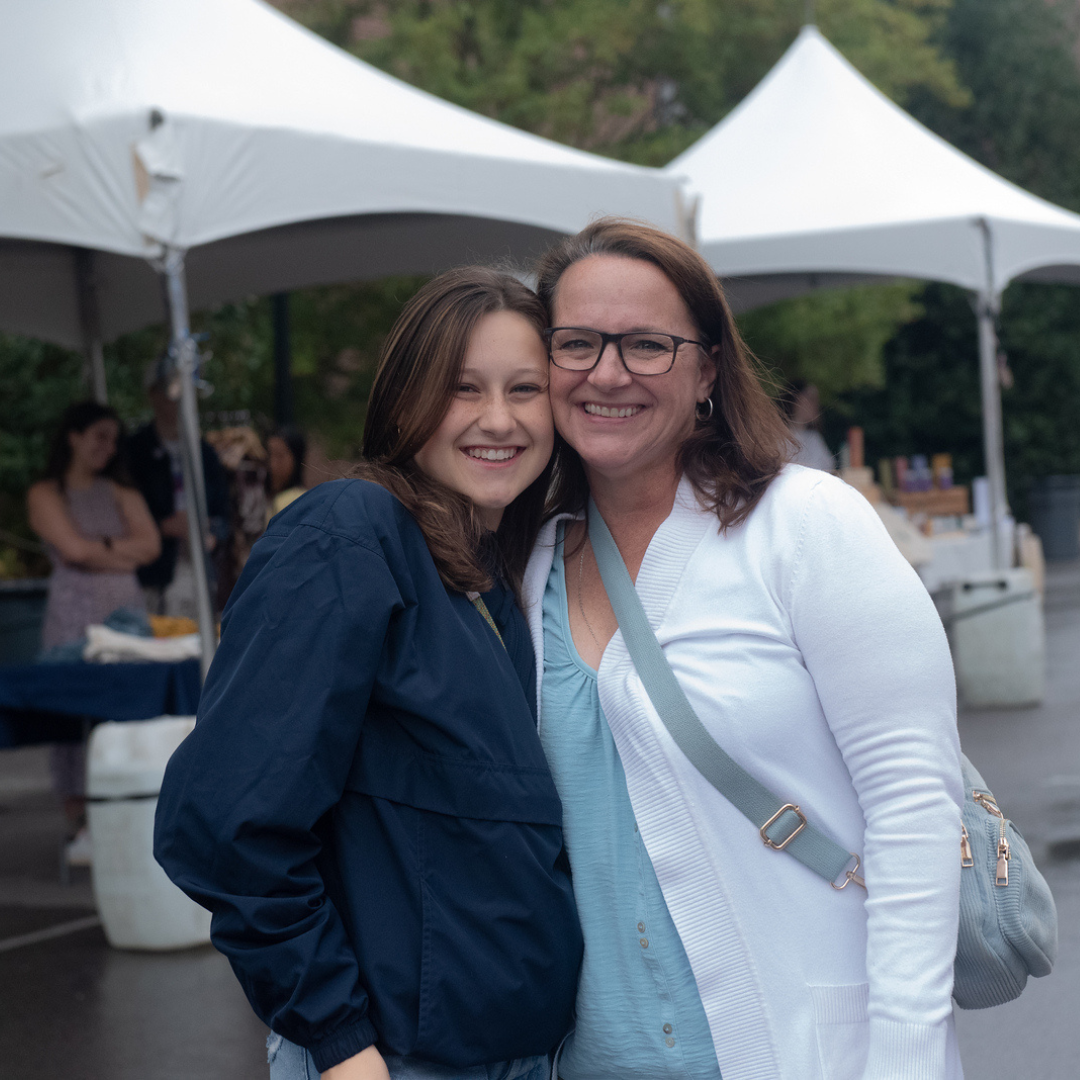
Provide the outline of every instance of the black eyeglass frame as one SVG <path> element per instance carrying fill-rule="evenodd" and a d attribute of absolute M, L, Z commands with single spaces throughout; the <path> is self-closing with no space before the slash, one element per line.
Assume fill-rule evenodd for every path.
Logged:
<path fill-rule="evenodd" d="M 677 357 L 679 347 L 683 344 L 695 344 L 707 352 L 712 348 L 703 342 L 663 332 L 644 331 L 640 330 L 615 334 L 606 333 L 592 328 L 572 326 L 557 326 L 545 328 L 542 335 L 547 344 L 549 361 L 560 369 L 578 372 L 588 372 L 595 369 L 609 343 L 614 344 L 621 363 L 630 374 L 648 376 L 663 374 L 671 370 Z M 632 370 L 626 361 L 621 348 L 622 339 L 629 336 L 650 335 L 669 338 L 674 344 L 671 362 L 668 367 L 662 371 L 638 372 Z M 554 360 L 552 349 L 552 335 L 559 330 L 576 330 L 600 336 L 601 342 L 595 361 L 588 367 L 565 367 Z"/>

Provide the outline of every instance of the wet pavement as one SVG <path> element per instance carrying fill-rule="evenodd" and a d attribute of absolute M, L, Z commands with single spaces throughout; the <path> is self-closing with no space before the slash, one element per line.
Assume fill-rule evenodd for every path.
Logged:
<path fill-rule="evenodd" d="M 69 885 L 59 883 L 59 855 L 65 824 L 48 791 L 47 754 L 36 749 L 0 752 L 0 1080 L 266 1080 L 265 1028 L 252 1014 L 225 960 L 209 948 L 159 954 L 110 950 L 95 919 L 88 871 L 74 871 Z M 1052 567 L 1047 583 L 1048 681 L 1046 701 L 1036 709 L 966 712 L 961 717 L 962 743 L 1009 815 L 1020 824 L 1056 895 L 1061 925 L 1060 957 L 1053 976 L 1032 982 L 1020 1000 L 994 1010 L 957 1015 L 966 1076 L 1024 1077 L 1034 1080 L 1074 1080 L 1080 1059 L 1080 1026 L 1074 1018 L 1080 1001 L 1080 566 Z"/>
<path fill-rule="evenodd" d="M 88 870 L 73 870 L 69 885 L 59 884 L 59 851 L 66 827 L 49 791 L 45 752 L 37 749 L 0 752 L 0 1080 L 266 1080 L 265 1028 L 252 1013 L 226 961 L 209 947 L 173 953 L 139 953 L 110 949 L 96 920 Z"/>
<path fill-rule="evenodd" d="M 956 1013 L 965 1074 L 971 1080 L 989 1076 L 1036 1080 L 1074 1080 L 1080 1073 L 1080 920 L 1080 564 L 1051 564 L 1046 586 L 1047 682 L 1045 699 L 1038 708 L 961 713 L 960 730 L 963 747 L 994 792 L 1005 813 L 1018 823 L 1054 893 L 1059 915 L 1059 953 L 1053 974 L 1030 982 L 1022 996 L 1012 1003 L 990 1010 Z"/>

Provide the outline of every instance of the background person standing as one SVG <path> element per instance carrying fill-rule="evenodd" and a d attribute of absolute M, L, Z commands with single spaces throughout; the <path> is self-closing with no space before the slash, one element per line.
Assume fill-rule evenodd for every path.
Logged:
<path fill-rule="evenodd" d="M 115 411 L 92 400 L 72 404 L 64 413 L 49 455 L 45 478 L 33 485 L 28 492 L 29 523 L 45 542 L 53 565 L 41 643 L 46 651 L 84 638 L 87 625 L 102 622 L 117 608 L 144 609 L 144 598 L 134 571 L 159 556 L 161 542 L 145 502 L 129 482 L 118 450 L 123 429 Z M 81 743 L 55 745 L 50 756 L 54 788 L 62 799 L 72 838 L 67 853 L 69 864 L 89 862 L 89 844 L 84 832 L 85 748 Z"/>
<path fill-rule="evenodd" d="M 197 618 L 194 577 L 188 544 L 187 500 L 182 467 L 179 422 L 179 402 L 169 396 L 166 366 L 163 358 L 148 368 L 146 385 L 154 419 L 137 430 L 129 441 L 129 468 L 135 484 L 145 499 L 161 536 L 161 554 L 156 560 L 138 570 L 139 583 L 147 590 L 148 604 L 151 614 Z M 210 534 L 207 538 L 207 550 L 212 551 L 228 534 L 230 506 L 227 478 L 215 450 L 203 438 L 200 442 L 206 492 Z"/>
<path fill-rule="evenodd" d="M 820 429 L 821 419 L 820 397 L 817 385 L 798 379 L 792 381 L 782 400 L 789 427 L 789 432 L 797 447 L 790 460 L 794 463 L 828 472 L 834 472 L 837 466 L 835 458 L 825 441 Z"/>
<path fill-rule="evenodd" d="M 267 520 L 282 510 L 307 490 L 303 480 L 303 474 L 308 440 L 298 428 L 286 426 L 278 429 L 267 438 L 268 466 L 267 483 L 271 502 L 267 509 Z"/>

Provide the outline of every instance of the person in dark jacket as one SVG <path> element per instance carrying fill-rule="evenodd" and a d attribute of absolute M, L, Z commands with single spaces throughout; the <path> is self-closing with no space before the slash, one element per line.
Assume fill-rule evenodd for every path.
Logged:
<path fill-rule="evenodd" d="M 184 487 L 180 453 L 179 403 L 169 396 L 167 382 L 167 365 L 163 359 L 149 368 L 146 384 L 154 419 L 136 430 L 126 444 L 132 479 L 145 500 L 161 534 L 161 553 L 157 559 L 138 569 L 139 582 L 147 592 L 151 614 L 198 617 L 188 546 L 187 497 Z M 200 440 L 210 531 L 206 546 L 211 550 L 228 535 L 230 508 L 228 479 L 215 451 L 206 440 Z"/>
<path fill-rule="evenodd" d="M 548 1054 L 569 1030 L 582 947 L 561 826 L 561 807 L 536 729 L 536 660 L 515 593 L 542 517 L 554 437 L 548 401 L 544 309 L 531 292 L 509 275 L 472 267 L 436 277 L 410 301 L 388 339 L 372 391 L 359 478 L 320 484 L 280 512 L 257 543 L 225 611 L 221 644 L 207 678 L 196 727 L 169 762 L 156 815 L 155 855 L 175 883 L 213 912 L 212 941 L 228 957 L 256 1013 L 268 1024 L 271 1080 L 470 1080 L 547 1078 Z"/>

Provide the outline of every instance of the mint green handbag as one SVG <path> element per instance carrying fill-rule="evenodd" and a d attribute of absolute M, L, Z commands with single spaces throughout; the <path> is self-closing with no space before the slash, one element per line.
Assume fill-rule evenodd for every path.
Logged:
<path fill-rule="evenodd" d="M 1029 976 L 1040 977 L 1050 974 L 1057 950 L 1057 913 L 1049 885 L 1036 867 L 1025 839 L 1011 821 L 1005 818 L 988 786 L 966 756 L 960 755 L 965 797 L 962 813 L 960 917 L 957 953 L 954 969 L 954 999 L 964 1009 L 988 1008 L 1014 999 L 1022 992 Z"/>
<path fill-rule="evenodd" d="M 1050 888 L 1036 867 L 1022 835 L 1001 812 L 990 790 L 965 755 L 960 755 L 966 797 L 962 811 L 960 913 L 953 996 L 959 1006 L 966 1009 L 988 1008 L 1015 999 L 1022 991 L 1029 976 L 1049 975 L 1057 949 L 1057 915 Z M 866 884 L 859 874 L 860 856 L 847 851 L 809 822 L 798 805 L 782 801 L 740 766 L 713 740 L 689 704 L 654 634 L 622 558 L 608 528 L 590 498 L 588 510 L 588 531 L 602 580 L 633 663 L 660 718 L 678 746 L 703 776 L 757 828 L 765 846 L 791 855 L 836 888 Z"/>

